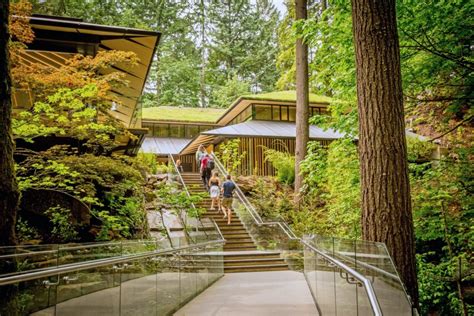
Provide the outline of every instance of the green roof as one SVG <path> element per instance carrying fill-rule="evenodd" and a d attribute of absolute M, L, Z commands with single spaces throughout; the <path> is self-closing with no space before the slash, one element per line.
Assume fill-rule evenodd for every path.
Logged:
<path fill-rule="evenodd" d="M 147 120 L 179 121 L 196 122 L 204 122 L 213 123 L 217 121 L 225 111 L 225 109 L 207 108 L 186 107 L 170 106 L 160 106 L 156 107 L 142 108 L 142 119 Z"/>
<path fill-rule="evenodd" d="M 260 100 L 283 101 L 296 102 L 296 91 L 293 90 L 289 91 L 279 91 L 267 93 L 247 95 L 242 96 L 242 98 Z M 309 96 L 309 103 L 327 103 L 331 101 L 331 98 L 310 93 Z"/>

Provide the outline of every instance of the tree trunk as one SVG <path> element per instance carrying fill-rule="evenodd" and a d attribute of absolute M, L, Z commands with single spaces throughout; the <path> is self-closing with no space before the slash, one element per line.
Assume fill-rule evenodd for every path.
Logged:
<path fill-rule="evenodd" d="M 201 15 L 201 58 L 200 81 L 200 106 L 202 107 L 206 107 L 206 96 L 205 83 L 206 63 L 206 53 L 205 46 L 206 42 L 205 29 L 205 21 L 206 23 L 205 14 L 206 14 L 205 9 L 205 4 L 204 0 L 201 0 L 200 3 L 201 9 L 200 7 Z"/>
<path fill-rule="evenodd" d="M 407 155 L 401 78 L 399 46 L 396 22 L 395 0 L 352 0 L 353 33 L 354 37 L 356 60 L 359 121 L 359 149 L 361 181 L 362 224 L 363 238 L 367 240 L 385 242 L 399 273 L 415 305 L 418 306 L 418 288 L 416 275 L 414 237 L 407 163 Z"/>
<path fill-rule="evenodd" d="M 0 246 L 11 245 L 16 244 L 15 228 L 17 211 L 19 199 L 19 193 L 15 175 L 13 155 L 14 149 L 14 143 L 12 138 L 11 121 L 12 108 L 11 97 L 11 79 L 9 69 L 9 46 L 10 36 L 8 28 L 9 8 L 10 4 L 8 0 L 0 0 L 0 104 Z M 2 286 L 2 293 L 0 296 L 0 314 L 9 314 L 16 315 L 17 311 L 16 306 L 17 287 L 13 285 Z M 0 272 L 7 273 L 16 271 L 15 263 L 4 262 L 0 262 Z"/>
<path fill-rule="evenodd" d="M 306 154 L 309 137 L 309 99 L 308 76 L 308 47 L 300 36 L 296 41 L 296 133 L 295 156 L 295 202 L 300 203 L 300 191 L 303 185 L 303 177 L 300 173 L 300 164 L 304 159 Z M 307 17 L 307 0 L 295 0 L 296 21 L 301 20 L 305 20 Z"/>
<path fill-rule="evenodd" d="M 1 20 L 0 25 L 0 73 L 2 77 L 0 83 L 0 180 L 0 245 L 10 245 L 15 244 L 16 240 L 15 231 L 16 216 L 19 198 L 19 192 L 15 176 L 13 155 L 14 149 L 14 145 L 12 137 L 11 120 L 12 111 L 11 94 L 11 79 L 9 69 L 9 46 L 10 36 L 8 28 L 9 6 L 9 1 L 2 0 L 0 3 Z"/>

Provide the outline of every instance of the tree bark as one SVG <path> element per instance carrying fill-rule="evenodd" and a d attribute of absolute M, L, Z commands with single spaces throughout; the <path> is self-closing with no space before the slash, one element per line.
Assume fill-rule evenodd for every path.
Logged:
<path fill-rule="evenodd" d="M 396 22 L 395 0 L 352 0 L 353 35 L 355 44 L 359 122 L 359 149 L 361 181 L 362 224 L 363 238 L 367 240 L 383 242 L 387 245 L 390 254 L 415 306 L 418 306 L 418 289 L 416 273 L 414 236 L 407 162 L 407 154 L 400 63 L 399 45 Z"/>
<path fill-rule="evenodd" d="M 309 138 L 309 99 L 308 76 L 308 47 L 301 36 L 296 41 L 296 133 L 295 156 L 295 203 L 299 203 L 301 198 L 300 191 L 303 185 L 303 177 L 300 173 L 300 164 L 305 158 L 307 150 L 307 145 Z M 307 0 L 295 0 L 295 5 L 296 21 L 301 20 L 305 20 L 307 17 Z"/>
<path fill-rule="evenodd" d="M 8 26 L 10 4 L 10 0 L 0 0 L 0 246 L 11 245 L 16 243 L 15 227 L 16 223 L 16 217 L 19 200 L 19 193 L 15 175 L 13 155 L 14 149 L 14 144 L 12 136 L 11 119 L 12 110 L 11 95 L 11 80 L 9 68 L 9 46 L 10 36 Z M 13 285 L 2 286 L 2 293 L 0 296 L 0 314 L 16 315 L 17 311 L 16 305 L 17 287 Z M 0 263 L 0 272 L 7 273 L 16 271 L 16 264 L 6 261 Z"/>
<path fill-rule="evenodd" d="M 11 118 L 12 113 L 11 92 L 11 78 L 9 68 L 9 46 L 10 36 L 8 28 L 9 8 L 9 0 L 0 0 L 0 74 L 1 78 L 0 85 L 0 245 L 11 245 L 15 244 L 16 240 L 15 232 L 16 216 L 19 198 L 19 193 L 15 175 L 13 155 L 14 149 L 14 144 L 12 135 Z"/>
<path fill-rule="evenodd" d="M 205 8 L 205 4 L 204 0 L 200 0 L 201 22 L 201 58 L 200 81 L 200 107 L 206 107 L 206 95 L 205 82 L 206 76 L 205 78 L 206 70 L 206 48 L 205 43 L 206 45 L 205 21 L 206 23 L 205 15 L 206 13 Z"/>

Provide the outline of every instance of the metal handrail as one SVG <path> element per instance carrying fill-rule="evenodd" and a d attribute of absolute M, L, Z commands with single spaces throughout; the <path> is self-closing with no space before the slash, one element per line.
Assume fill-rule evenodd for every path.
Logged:
<path fill-rule="evenodd" d="M 123 256 L 88 261 L 75 264 L 71 264 L 60 266 L 50 269 L 31 272 L 0 278 L 0 286 L 42 278 L 73 272 L 74 272 L 117 264 L 153 257 L 165 254 L 172 253 L 194 248 L 201 248 L 210 245 L 225 243 L 225 240 L 215 240 L 201 243 L 163 250 L 158 250 Z"/>
<path fill-rule="evenodd" d="M 276 221 L 272 221 L 268 222 L 264 221 L 249 201 L 236 182 L 234 180 L 235 188 L 238 197 L 245 207 L 250 214 L 253 219 L 258 226 L 266 225 L 267 226 L 279 226 L 282 231 L 287 235 L 289 239 L 293 240 L 297 240 L 301 239 L 296 236 L 296 235 L 291 229 L 285 222 Z M 211 154 L 215 162 L 215 164 L 219 170 L 224 176 L 229 175 L 227 171 L 214 153 L 212 152 Z"/>
<path fill-rule="evenodd" d="M 177 173 L 181 183 L 188 197 L 192 197 L 182 177 L 181 173 L 177 167 L 176 163 L 173 156 L 169 153 L 169 157 L 173 165 L 175 170 Z M 217 231 L 221 239 L 225 240 L 225 239 L 220 229 L 214 219 L 210 218 L 209 218 L 214 227 Z M 193 209 L 197 209 L 194 203 L 192 201 L 191 204 L 193 208 Z M 200 218 L 198 218 L 199 222 L 204 226 Z M 207 235 L 205 231 L 203 232 Z"/>
<path fill-rule="evenodd" d="M 316 252 L 334 265 L 345 271 L 356 279 L 362 284 L 363 284 L 369 299 L 373 311 L 376 316 L 382 315 L 381 309 L 371 282 L 361 274 L 338 260 L 333 258 L 309 244 L 301 238 L 297 237 L 286 222 L 264 222 L 263 220 L 253 206 L 248 200 L 241 190 L 237 183 L 234 180 L 235 188 L 238 197 L 257 225 L 258 226 L 279 226 L 288 237 L 291 240 L 296 240 Z M 228 175 L 227 171 L 213 152 L 211 154 L 219 171 L 224 175 Z"/>
<path fill-rule="evenodd" d="M 371 283 L 368 279 L 358 272 L 336 259 L 335 259 L 312 245 L 301 239 L 300 238 L 300 242 L 321 256 L 326 260 L 339 268 L 344 270 L 358 280 L 359 282 L 363 284 L 365 289 L 368 296 L 369 302 L 372 308 L 372 310 L 376 316 L 383 315 L 378 301 L 375 292 Z"/>

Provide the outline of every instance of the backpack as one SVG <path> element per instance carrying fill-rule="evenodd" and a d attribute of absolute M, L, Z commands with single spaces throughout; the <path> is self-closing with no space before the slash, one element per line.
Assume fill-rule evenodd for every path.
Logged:
<path fill-rule="evenodd" d="M 206 168 L 212 170 L 215 168 L 215 163 L 213 159 L 211 159 L 213 158 L 209 159 L 207 163 Z"/>

